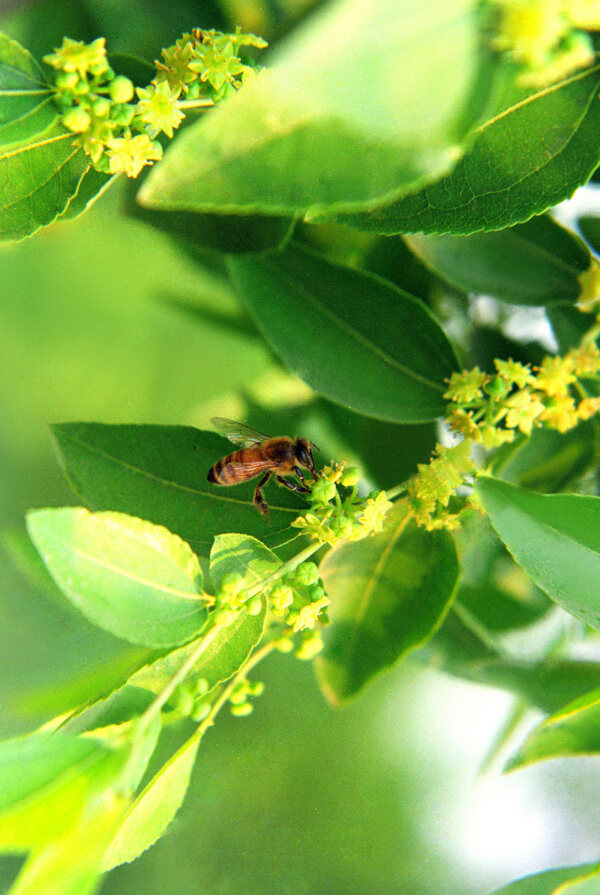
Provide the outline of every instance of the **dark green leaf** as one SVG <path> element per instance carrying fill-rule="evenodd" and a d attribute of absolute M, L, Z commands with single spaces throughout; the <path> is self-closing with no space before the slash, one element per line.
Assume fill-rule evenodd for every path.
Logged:
<path fill-rule="evenodd" d="M 591 259 L 589 252 L 580 239 L 544 215 L 502 231 L 464 236 L 415 234 L 406 238 L 412 250 L 440 277 L 461 290 L 489 295 L 513 304 L 544 305 L 559 301 L 575 301 L 582 291 L 578 276 L 590 267 Z"/>
<path fill-rule="evenodd" d="M 555 758 L 600 753 L 600 691 L 596 690 L 574 701 L 552 716 L 546 719 L 533 729 L 515 755 L 511 757 L 507 765 L 507 771 L 525 766 L 534 762 Z"/>
<path fill-rule="evenodd" d="M 360 413 L 395 422 L 422 422 L 433 419 L 444 412 L 444 380 L 457 368 L 452 348 L 439 324 L 421 301 L 372 275 L 334 264 L 312 251 L 290 245 L 286 251 L 265 256 L 230 259 L 230 269 L 235 283 L 270 342 L 289 367 L 319 393 Z"/>
<path fill-rule="evenodd" d="M 294 225 L 290 218 L 261 215 L 244 215 L 199 213 L 191 211 L 164 211 L 145 208 L 134 201 L 129 201 L 125 208 L 130 215 L 171 236 L 184 245 L 188 251 L 201 250 L 210 250 L 222 253 L 237 254 L 253 253 L 277 247 L 284 243 Z"/>
<path fill-rule="evenodd" d="M 489 57 L 481 50 L 479 5 L 472 0 L 423 0 L 419 2 L 376 0 L 362 6 L 346 0 L 317 13 L 270 58 L 270 69 L 246 84 L 241 92 L 186 130 L 168 151 L 162 164 L 154 167 L 139 196 L 143 204 L 151 207 L 214 212 L 298 215 L 364 207 L 447 171 L 456 159 L 456 148 L 478 114 L 489 89 Z"/>
<path fill-rule="evenodd" d="M 594 323 L 593 315 L 582 312 L 571 304 L 555 304 L 546 309 L 546 313 L 552 327 L 560 353 L 565 353 L 570 349 L 579 345 L 583 336 L 587 333 Z"/>
<path fill-rule="evenodd" d="M 216 461 L 234 449 L 231 443 L 214 433 L 183 427 L 120 425 L 106 425 L 91 423 L 70 423 L 55 426 L 53 430 L 70 479 L 76 491 L 91 508 L 126 512 L 164 526 L 187 541 L 199 556 L 207 558 L 215 535 L 237 529 L 257 537 L 273 549 L 288 541 L 291 535 L 290 523 L 307 504 L 300 497 L 274 485 L 267 485 L 265 495 L 270 507 L 270 524 L 253 507 L 252 497 L 256 481 L 230 488 L 209 484 L 206 478 L 208 471 Z"/>
<path fill-rule="evenodd" d="M 596 253 L 600 254 L 600 217 L 586 216 L 582 216 L 578 221 L 578 225 L 584 237 L 590 244 Z"/>
<path fill-rule="evenodd" d="M 553 492 L 563 490 L 577 478 L 584 474 L 593 464 L 596 456 L 598 439 L 598 428 L 595 420 L 591 419 L 580 423 L 576 428 L 564 433 L 551 429 L 534 429 L 530 437 L 523 441 L 518 449 L 510 453 L 506 462 L 497 463 L 493 467 L 494 473 L 501 473 L 502 478 L 522 487 L 543 492 Z"/>
<path fill-rule="evenodd" d="M 478 128 L 472 146 L 451 173 L 432 185 L 369 214 L 349 216 L 342 219 L 361 229 L 388 234 L 411 232 L 471 234 L 483 230 L 497 230 L 525 221 L 571 196 L 575 189 L 586 181 L 598 163 L 600 154 L 597 135 L 600 124 L 600 105 L 597 101 L 600 84 L 600 67 L 596 66 L 549 87 L 545 88 L 506 108 Z"/>
<path fill-rule="evenodd" d="M 0 32 L 0 146 L 4 147 L 13 144 L 26 143 L 55 123 L 58 115 L 50 90 L 39 67 L 31 55 L 15 41 Z"/>
<path fill-rule="evenodd" d="M 63 213 L 77 192 L 81 180 L 88 168 L 88 160 L 81 149 L 73 145 L 73 135 L 57 123 L 35 137 L 30 142 L 0 150 L 0 240 L 17 240 L 33 234 L 41 227 L 50 224 Z"/>
<path fill-rule="evenodd" d="M 480 477 L 476 487 L 483 506 L 497 532 L 515 559 L 542 590 L 569 612 L 595 628 L 600 627 L 600 498 L 577 495 L 542 495 L 522 490 L 505 482 L 487 477 Z"/>
<path fill-rule="evenodd" d="M 495 585 L 491 581 L 477 587 L 462 585 L 456 598 L 491 632 L 503 632 L 527 626 L 540 619 L 552 604 L 544 597 L 539 601 L 526 601 Z"/>
<path fill-rule="evenodd" d="M 53 577 L 72 602 L 96 624 L 127 640 L 149 646 L 174 645 L 190 639 L 200 631 L 207 616 L 206 604 L 202 592 L 202 574 L 197 558 L 186 543 L 166 529 L 137 518 L 118 513 L 89 513 L 85 508 L 68 508 L 31 511 L 28 516 L 29 533 Z"/>
<path fill-rule="evenodd" d="M 428 462 L 437 441 L 435 424 L 429 423 L 418 425 L 400 425 L 369 418 L 353 412 L 338 404 L 323 400 L 319 403 L 352 453 L 358 457 L 361 467 L 368 479 L 382 489 L 389 488 L 407 479 L 417 471 L 417 464 Z"/>
<path fill-rule="evenodd" d="M 354 695 L 375 676 L 427 641 L 440 625 L 453 599 L 459 571 L 454 543 L 447 532 L 427 532 L 407 522 L 405 507 L 399 507 L 392 511 L 384 532 L 364 540 L 334 547 L 321 563 L 320 570 L 331 604 L 330 611 L 331 627 L 325 630 L 325 650 L 317 659 L 317 674 L 326 696 L 334 703 L 343 702 Z"/>
<path fill-rule="evenodd" d="M 589 874 L 597 873 L 600 865 L 596 864 L 589 864 L 559 868 L 525 877 L 493 891 L 488 895 L 568 895 L 594 895 L 593 891 L 585 893 L 570 889 L 567 884 L 571 881 L 575 884 L 578 879 Z"/>

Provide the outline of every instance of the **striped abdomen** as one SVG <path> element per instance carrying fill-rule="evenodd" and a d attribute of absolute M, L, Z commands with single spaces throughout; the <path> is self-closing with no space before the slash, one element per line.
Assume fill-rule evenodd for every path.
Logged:
<path fill-rule="evenodd" d="M 243 448 L 232 453 L 217 461 L 209 471 L 207 477 L 207 481 L 221 485 L 233 485 L 246 481 L 270 470 L 275 470 L 280 467 L 288 467 L 293 460 L 294 455 L 292 439 L 285 437 L 271 439 L 261 444 Z"/>

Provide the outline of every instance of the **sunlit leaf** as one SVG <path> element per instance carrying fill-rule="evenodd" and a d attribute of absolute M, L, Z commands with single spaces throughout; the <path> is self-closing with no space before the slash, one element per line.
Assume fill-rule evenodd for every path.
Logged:
<path fill-rule="evenodd" d="M 441 175 L 456 161 L 457 149 L 488 95 L 490 60 L 481 41 L 479 10 L 474 0 L 422 0 L 418 5 L 406 0 L 343 0 L 316 13 L 269 57 L 269 69 L 247 83 L 239 93 L 187 129 L 167 152 L 163 163 L 152 170 L 140 193 L 141 204 L 166 209 L 297 215 L 371 205 L 374 201 L 403 192 L 412 185 Z"/>
<path fill-rule="evenodd" d="M 551 870 L 525 877 L 493 891 L 488 895 L 568 895 L 594 895 L 593 891 L 587 892 L 580 892 L 576 889 L 572 891 L 568 886 L 570 882 L 575 883 L 580 879 L 588 875 L 597 873 L 600 865 L 596 864 L 587 864 L 560 868 Z"/>
<path fill-rule="evenodd" d="M 95 623 L 120 637 L 149 646 L 175 645 L 190 639 L 200 631 L 208 614 L 202 590 L 202 574 L 197 558 L 186 543 L 165 529 L 139 519 L 118 513 L 90 513 L 85 508 L 67 508 L 32 511 L 28 517 L 29 533 L 53 577 L 72 602 Z"/>
<path fill-rule="evenodd" d="M 529 219 L 571 196 L 576 188 L 586 182 L 598 164 L 600 153 L 597 136 L 600 125 L 600 105 L 597 101 L 600 84 L 600 67 L 596 66 L 533 93 L 501 111 L 478 128 L 471 148 L 451 173 L 434 184 L 368 214 L 349 216 L 344 220 L 361 229 L 388 234 L 410 232 L 470 234 L 483 230 L 498 230 Z"/>
<path fill-rule="evenodd" d="M 420 300 L 372 275 L 332 263 L 323 256 L 296 246 L 289 246 L 286 251 L 263 256 L 230 259 L 230 268 L 235 284 L 269 341 L 290 368 L 318 393 L 357 412 L 395 422 L 422 422 L 433 419 L 444 412 L 445 379 L 455 370 L 456 362 L 452 348 L 438 322 Z"/>
<path fill-rule="evenodd" d="M 600 753 L 600 690 L 595 690 L 574 701 L 549 718 L 540 723 L 527 737 L 516 753 L 508 762 L 507 769 L 512 770 L 539 761 L 555 758 Z"/>
<path fill-rule="evenodd" d="M 370 538 L 334 547 L 321 563 L 320 570 L 331 604 L 330 610 L 331 626 L 325 630 L 325 649 L 317 661 L 317 674 L 326 696 L 336 704 L 353 696 L 376 675 L 428 640 L 440 625 L 454 596 L 459 568 L 453 541 L 447 532 L 427 532 L 407 522 L 405 507 L 400 507 L 392 512 L 383 532 Z"/>
<path fill-rule="evenodd" d="M 480 477 L 476 487 L 483 506 L 497 532 L 515 559 L 542 590 L 569 612 L 595 628 L 600 627 L 600 498 L 578 495 L 542 495 L 522 490 L 505 482 L 487 477 Z"/>
<path fill-rule="evenodd" d="M 132 804 L 107 852 L 103 862 L 103 869 L 108 870 L 120 864 L 133 861 L 162 835 L 174 817 L 182 803 L 188 788 L 200 740 L 200 736 L 194 735 L 159 770 Z"/>

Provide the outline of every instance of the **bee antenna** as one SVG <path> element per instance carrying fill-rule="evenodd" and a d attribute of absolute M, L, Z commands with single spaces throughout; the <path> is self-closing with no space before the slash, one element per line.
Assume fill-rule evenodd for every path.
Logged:
<path fill-rule="evenodd" d="M 320 452 L 320 448 L 313 442 L 311 440 L 310 445 L 311 443 L 311 447 L 315 448 L 316 450 Z"/>

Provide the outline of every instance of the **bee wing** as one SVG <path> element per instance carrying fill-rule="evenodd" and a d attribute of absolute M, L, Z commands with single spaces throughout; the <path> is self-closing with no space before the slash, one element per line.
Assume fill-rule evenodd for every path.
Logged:
<path fill-rule="evenodd" d="M 266 441 L 271 437 L 252 428 L 242 423 L 225 418 L 216 417 L 211 419 L 212 424 L 218 432 L 226 437 L 233 443 L 243 446 L 250 446 L 262 443 Z"/>

